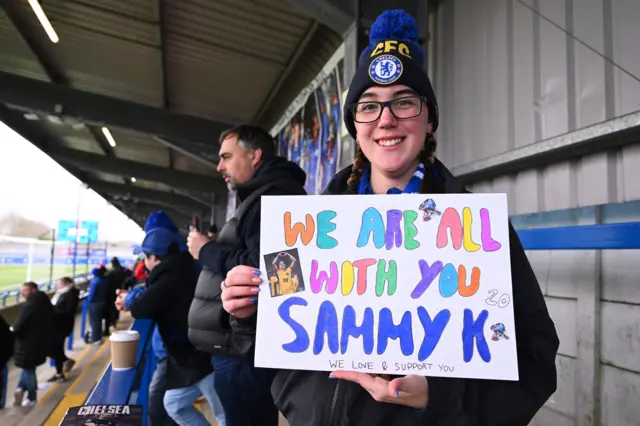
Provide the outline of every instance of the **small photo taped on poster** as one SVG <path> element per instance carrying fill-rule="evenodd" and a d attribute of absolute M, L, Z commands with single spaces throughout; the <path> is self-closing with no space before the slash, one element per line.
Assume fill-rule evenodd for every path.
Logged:
<path fill-rule="evenodd" d="M 305 290 L 305 285 L 300 265 L 300 260 L 297 248 L 278 252 L 276 252 L 264 255 L 264 257 L 269 283 L 271 297 L 286 295 L 301 292 Z"/>

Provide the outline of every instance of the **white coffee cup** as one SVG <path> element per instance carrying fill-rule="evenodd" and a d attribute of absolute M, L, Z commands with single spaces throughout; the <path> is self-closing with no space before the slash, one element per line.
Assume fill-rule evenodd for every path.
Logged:
<path fill-rule="evenodd" d="M 117 330 L 112 333 L 110 337 L 110 344 L 112 365 L 112 369 L 116 371 L 135 368 L 136 360 L 137 347 L 140 337 L 139 333 L 134 330 Z"/>

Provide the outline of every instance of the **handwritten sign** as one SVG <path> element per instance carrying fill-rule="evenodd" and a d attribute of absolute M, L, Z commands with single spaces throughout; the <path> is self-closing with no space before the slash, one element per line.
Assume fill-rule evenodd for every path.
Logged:
<path fill-rule="evenodd" d="M 518 375 L 510 263 L 507 200 L 504 194 L 431 195 L 405 195 L 262 197 L 261 240 L 261 268 L 263 281 L 259 295 L 255 365 L 259 367 L 321 371 L 348 370 L 391 375 L 417 375 L 508 380 L 518 380 Z"/>

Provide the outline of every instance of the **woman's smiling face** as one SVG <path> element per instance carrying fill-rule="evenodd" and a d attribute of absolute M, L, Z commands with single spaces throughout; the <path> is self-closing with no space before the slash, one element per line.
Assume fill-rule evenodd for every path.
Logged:
<path fill-rule="evenodd" d="M 423 148 L 426 135 L 431 132 L 432 125 L 428 118 L 428 108 L 423 104 L 420 114 L 414 118 L 400 119 L 394 117 L 389 108 L 384 108 L 379 119 L 370 123 L 363 123 L 355 122 L 357 139 L 364 154 L 372 165 L 372 170 L 379 171 L 388 176 L 392 176 L 404 173 L 409 167 L 413 167 L 420 152 Z M 358 101 L 360 103 L 370 101 L 384 102 L 418 95 L 414 90 L 404 85 L 396 85 L 387 87 L 375 86 L 365 91 Z"/>

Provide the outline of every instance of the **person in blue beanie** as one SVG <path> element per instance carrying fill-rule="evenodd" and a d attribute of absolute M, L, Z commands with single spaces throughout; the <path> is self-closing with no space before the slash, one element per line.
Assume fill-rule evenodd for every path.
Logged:
<path fill-rule="evenodd" d="M 193 408 L 193 400 L 203 394 L 209 402 L 214 415 L 221 426 L 225 424 L 224 413 L 213 386 L 213 376 L 211 366 L 207 364 L 207 356 L 198 352 L 186 342 L 186 316 L 195 286 L 195 279 L 201 270 L 188 253 L 183 239 L 177 233 L 177 228 L 165 212 L 159 211 L 151 214 L 145 225 L 146 236 L 141 246 L 136 249 L 136 254 L 144 252 L 146 268 L 150 271 L 147 280 L 147 287 L 137 287 L 128 292 L 120 292 L 118 305 L 120 309 L 131 311 L 134 317 L 151 317 L 157 322 L 152 339 L 152 346 L 157 359 L 157 365 L 149 388 L 148 417 L 148 424 L 154 425 L 183 424 L 204 424 L 204 417 Z M 166 296 L 171 293 L 175 293 L 168 300 Z"/>
<path fill-rule="evenodd" d="M 420 426 L 526 426 L 556 389 L 555 359 L 559 341 L 538 283 L 515 230 L 510 226 L 510 258 L 519 371 L 519 381 L 481 380 L 438 377 L 373 375 L 350 371 L 321 372 L 280 369 L 271 388 L 273 398 L 291 426 L 381 426 L 385 425 Z M 362 53 L 345 101 L 343 118 L 347 129 L 358 145 L 353 164 L 338 173 L 328 185 L 325 194 L 354 196 L 370 194 L 392 197 L 398 194 L 463 194 L 469 192 L 435 156 L 436 142 L 434 134 L 438 126 L 439 113 L 435 94 L 424 68 L 424 55 L 418 43 L 418 30 L 414 18 L 401 10 L 390 10 L 379 16 L 370 30 L 370 44 Z M 237 337 L 254 338 L 247 327 L 255 317 L 257 304 L 264 295 L 255 292 L 260 271 L 247 265 L 234 267 L 221 286 L 224 309 L 232 316 L 231 326 L 243 333 Z"/>

